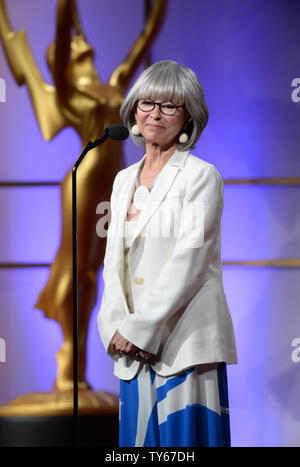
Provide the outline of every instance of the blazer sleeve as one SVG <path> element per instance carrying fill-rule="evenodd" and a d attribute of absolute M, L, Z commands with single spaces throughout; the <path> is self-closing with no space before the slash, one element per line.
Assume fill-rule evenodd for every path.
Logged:
<path fill-rule="evenodd" d="M 220 227 L 220 222 L 223 206 L 223 181 L 220 174 L 214 166 L 210 164 L 190 176 L 183 203 L 181 218 L 182 229 L 181 234 L 177 239 L 172 255 L 165 265 L 154 287 L 147 297 L 141 309 L 136 310 L 136 313 L 124 317 L 118 329 L 121 335 L 140 348 L 154 354 L 158 353 L 164 330 L 164 323 L 177 311 L 184 308 L 199 290 L 199 286 L 209 264 L 211 255 Z M 191 208 L 194 213 L 203 212 L 203 222 L 196 222 L 196 226 L 191 227 L 189 223 L 183 221 L 184 211 Z"/>
<path fill-rule="evenodd" d="M 102 297 L 101 307 L 97 317 L 98 327 L 99 333 L 102 341 L 107 353 L 114 359 L 116 360 L 116 354 L 111 353 L 109 344 L 113 335 L 118 327 L 118 323 L 121 322 L 123 315 L 120 308 L 120 301 L 116 292 L 119 288 L 115 279 L 115 274 L 111 265 L 111 261 L 113 246 L 115 226 L 117 218 L 115 206 L 118 181 L 120 172 L 119 172 L 115 178 L 113 185 L 110 202 L 111 212 L 111 218 L 107 232 L 106 247 L 103 265 L 103 273 L 104 289 Z"/>

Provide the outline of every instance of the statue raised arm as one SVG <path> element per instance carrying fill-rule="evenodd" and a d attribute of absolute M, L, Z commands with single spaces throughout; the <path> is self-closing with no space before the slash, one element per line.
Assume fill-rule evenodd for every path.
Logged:
<path fill-rule="evenodd" d="M 38 68 L 33 56 L 27 39 L 26 32 L 22 29 L 17 32 L 13 32 L 6 10 L 4 0 L 0 0 L 0 36 L 5 54 L 11 70 L 18 84 L 21 85 L 25 84 L 28 89 L 36 116 L 43 136 L 46 141 L 50 140 L 62 129 L 68 125 L 68 121 L 61 112 L 57 102 L 57 95 L 55 87 L 45 82 Z"/>
<path fill-rule="evenodd" d="M 112 123 L 120 123 L 119 111 L 126 88 L 156 36 L 166 11 L 167 0 L 155 0 L 143 29 L 124 60 L 112 73 L 108 83 L 102 83 L 94 65 L 94 53 L 83 32 L 80 22 L 75 0 L 58 0 L 56 16 L 56 30 L 55 41 L 50 44 L 47 51 L 47 62 L 53 78 L 53 85 L 46 84 L 34 60 L 24 29 L 14 33 L 10 24 L 5 6 L 4 0 L 0 0 L 0 35 L 5 53 L 12 72 L 18 84 L 27 86 L 38 122 L 44 139 L 49 141 L 62 129 L 67 126 L 73 127 L 80 137 L 83 148 L 90 140 L 96 139 L 104 128 Z M 80 388 L 88 387 L 85 379 L 87 331 L 91 312 L 96 302 L 97 292 L 97 274 L 103 261 L 105 249 L 105 238 L 99 238 L 96 233 L 96 225 L 97 221 L 96 208 L 99 202 L 109 200 L 113 181 L 116 174 L 123 166 L 122 143 L 108 139 L 106 144 L 92 150 L 82 163 L 78 171 L 78 191 L 80 195 L 78 201 L 78 260 L 79 302 L 78 306 L 79 336 L 79 374 Z M 61 324 L 64 337 L 63 345 L 57 354 L 58 370 L 55 386 L 58 390 L 72 389 L 73 377 L 72 291 L 72 214 L 71 177 L 72 167 L 61 183 L 62 230 L 60 246 L 52 264 L 48 281 L 40 293 L 35 307 L 41 309 L 48 318 L 54 319 Z"/>
<path fill-rule="evenodd" d="M 125 60 L 113 72 L 109 80 L 109 84 L 119 89 L 123 93 L 125 92 L 136 70 L 145 56 L 156 36 L 162 24 L 166 11 L 167 1 L 163 0 L 159 0 L 154 3 L 146 22 L 145 27 L 133 45 Z"/>

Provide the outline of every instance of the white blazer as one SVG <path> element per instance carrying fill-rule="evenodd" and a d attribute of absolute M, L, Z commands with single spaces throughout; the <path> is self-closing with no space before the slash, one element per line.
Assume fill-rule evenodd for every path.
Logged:
<path fill-rule="evenodd" d="M 114 373 L 119 378 L 128 380 L 134 377 L 142 363 L 110 352 L 109 343 L 116 329 L 127 339 L 138 347 L 159 356 L 158 361 L 153 367 L 156 373 L 163 376 L 170 376 L 198 364 L 218 362 L 237 363 L 236 347 L 232 323 L 223 288 L 220 252 L 220 221 L 223 208 L 223 181 L 217 169 L 211 164 L 186 152 L 176 150 L 159 174 L 145 206 L 140 213 L 134 238 L 128 257 L 128 263 L 134 306 L 134 313 L 129 312 L 123 288 L 124 246 L 124 231 L 125 221 L 135 187 L 135 182 L 139 165 L 143 163 L 145 156 L 138 162 L 119 172 L 114 181 L 111 199 L 111 220 L 108 231 L 103 273 L 105 286 L 98 318 L 100 336 L 107 352 L 115 360 Z"/>

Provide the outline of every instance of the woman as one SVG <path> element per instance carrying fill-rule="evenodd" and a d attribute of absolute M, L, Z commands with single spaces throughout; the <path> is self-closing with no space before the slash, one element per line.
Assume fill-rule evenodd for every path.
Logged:
<path fill-rule="evenodd" d="M 119 446 L 226 446 L 230 444 L 226 370 L 226 364 L 236 363 L 236 350 L 232 324 L 223 288 L 220 254 L 220 220 L 223 207 L 223 184 L 221 176 L 214 166 L 190 154 L 189 150 L 196 142 L 207 123 L 208 113 L 201 86 L 194 72 L 172 61 L 163 61 L 155 64 L 144 71 L 133 86 L 121 107 L 121 117 L 136 143 L 145 145 L 146 153 L 140 161 L 119 172 L 115 178 L 111 199 L 111 221 L 108 233 L 103 275 L 105 286 L 101 309 L 98 316 L 99 331 L 106 350 L 115 361 L 115 375 L 120 378 L 120 417 Z"/>

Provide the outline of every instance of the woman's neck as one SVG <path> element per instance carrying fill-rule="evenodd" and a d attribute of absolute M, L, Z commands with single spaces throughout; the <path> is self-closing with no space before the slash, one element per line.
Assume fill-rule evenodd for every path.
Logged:
<path fill-rule="evenodd" d="M 174 145 L 167 148 L 163 148 L 157 145 L 149 143 L 146 143 L 146 157 L 144 167 L 146 170 L 150 170 L 164 166 L 166 163 L 174 153 L 176 149 Z"/>

